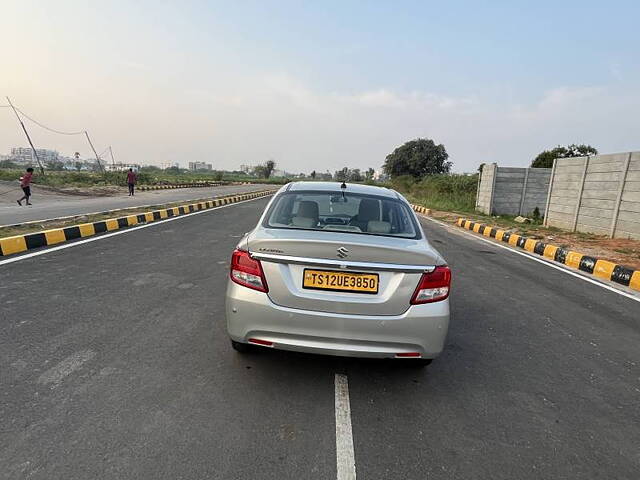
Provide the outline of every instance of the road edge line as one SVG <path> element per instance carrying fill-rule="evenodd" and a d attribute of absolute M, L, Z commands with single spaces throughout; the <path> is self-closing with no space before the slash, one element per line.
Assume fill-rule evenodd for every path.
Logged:
<path fill-rule="evenodd" d="M 458 217 L 456 224 L 460 227 L 491 238 L 507 243 L 512 246 L 523 249 L 531 253 L 581 271 L 606 281 L 610 281 L 640 292 L 640 271 L 606 260 L 586 255 L 576 251 L 570 250 L 510 232 L 506 230 Z"/>
<path fill-rule="evenodd" d="M 487 239 L 482 236 L 471 235 L 469 232 L 457 230 L 450 224 L 425 216 L 423 218 L 439 225 L 455 233 L 466 235 L 470 238 L 505 250 L 542 264 L 579 279 L 610 291 L 640 303 L 640 298 L 634 294 L 621 290 L 620 289 L 589 277 L 580 273 L 573 271 L 564 266 L 556 265 L 550 260 L 535 257 L 527 252 L 522 252 L 496 242 Z"/>
<path fill-rule="evenodd" d="M 147 224 L 164 220 L 175 217 L 188 215 L 198 212 L 229 204 L 239 203 L 244 200 L 259 198 L 275 193 L 275 190 L 264 190 L 262 191 L 245 193 L 225 196 L 213 199 L 150 211 L 111 218 L 93 222 L 74 225 L 7 237 L 0 238 L 0 257 L 5 257 L 41 247 L 50 246 L 74 240 L 117 230 L 133 227 L 140 224 Z"/>
<path fill-rule="evenodd" d="M 135 231 L 145 228 L 164 224 L 171 221 L 187 218 L 195 215 L 212 212 L 222 208 L 230 207 L 236 205 L 253 201 L 266 197 L 264 196 L 258 197 L 227 204 L 182 215 L 170 217 L 163 220 L 114 231 L 102 235 L 98 235 L 78 241 L 71 241 L 61 245 L 32 252 L 3 259 L 0 256 L 0 266 L 20 261 L 26 259 L 69 248 L 88 243 Z"/>

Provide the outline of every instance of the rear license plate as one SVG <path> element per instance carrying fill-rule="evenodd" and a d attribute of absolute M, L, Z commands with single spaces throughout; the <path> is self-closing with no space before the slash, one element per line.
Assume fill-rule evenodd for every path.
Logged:
<path fill-rule="evenodd" d="M 312 289 L 360 293 L 377 294 L 378 290 L 379 278 L 378 274 L 347 272 L 328 271 L 305 269 L 303 279 L 303 288 L 308 289 Z"/>

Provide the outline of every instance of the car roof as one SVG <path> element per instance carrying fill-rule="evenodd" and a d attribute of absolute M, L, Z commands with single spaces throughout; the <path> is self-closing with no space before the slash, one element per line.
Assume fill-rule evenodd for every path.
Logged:
<path fill-rule="evenodd" d="M 329 191 L 340 192 L 342 191 L 341 187 L 342 183 L 338 182 L 291 182 L 285 187 L 287 191 Z M 399 198 L 399 195 L 395 191 L 388 188 L 347 182 L 345 192 L 350 193 L 375 195 L 395 198 Z"/>

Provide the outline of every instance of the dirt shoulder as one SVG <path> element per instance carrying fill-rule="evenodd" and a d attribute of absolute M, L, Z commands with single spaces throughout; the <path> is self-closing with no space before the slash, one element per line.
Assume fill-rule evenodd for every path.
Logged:
<path fill-rule="evenodd" d="M 32 191 L 38 195 L 53 196 L 90 196 L 94 197 L 109 196 L 126 193 L 128 188 L 114 185 L 73 186 L 55 186 L 42 184 L 35 182 L 32 185 Z M 0 203 L 15 203 L 15 199 L 23 195 L 18 181 L 12 181 L 0 180 Z"/>
<path fill-rule="evenodd" d="M 124 193 L 128 190 L 124 187 L 112 185 L 96 186 L 70 186 L 60 187 L 44 185 L 37 185 L 37 187 L 43 191 L 64 195 L 85 196 L 109 196 Z"/>
<path fill-rule="evenodd" d="M 546 228 L 539 224 L 522 224 L 515 222 L 511 218 L 493 217 L 483 215 L 432 210 L 432 217 L 441 221 L 454 224 L 461 217 L 469 220 L 481 222 L 487 225 L 496 226 L 515 233 L 547 243 L 569 249 L 590 256 L 611 261 L 618 264 L 626 266 L 633 269 L 640 270 L 640 241 L 624 239 L 611 239 L 607 237 L 593 234 L 576 232 L 568 232 L 555 228 Z"/>

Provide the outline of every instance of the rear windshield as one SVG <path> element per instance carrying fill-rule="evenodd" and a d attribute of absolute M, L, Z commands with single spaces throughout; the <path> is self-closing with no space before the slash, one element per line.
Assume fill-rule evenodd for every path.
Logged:
<path fill-rule="evenodd" d="M 407 238 L 419 238 L 418 230 L 412 213 L 405 203 L 394 199 L 377 196 L 336 192 L 285 192 L 277 197 L 266 216 L 264 226 L 271 228 L 282 228 L 348 232 L 362 234 L 392 236 Z"/>

